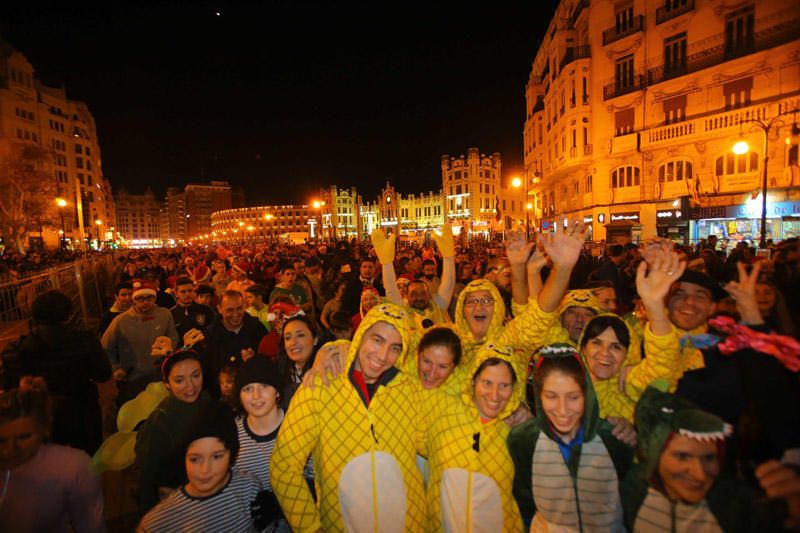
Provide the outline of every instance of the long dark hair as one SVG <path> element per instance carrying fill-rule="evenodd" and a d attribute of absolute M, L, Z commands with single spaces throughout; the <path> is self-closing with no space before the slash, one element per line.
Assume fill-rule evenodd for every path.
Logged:
<path fill-rule="evenodd" d="M 283 336 L 287 325 L 293 322 L 301 322 L 305 324 L 309 330 L 313 339 L 318 338 L 318 333 L 316 325 L 314 321 L 305 315 L 296 314 L 285 319 L 281 333 L 281 338 L 279 344 L 277 359 L 278 371 L 284 384 L 289 383 L 293 374 L 297 372 L 294 362 L 288 357 Z M 319 347 L 316 343 L 312 348 L 312 352 L 309 358 L 303 366 L 298 377 L 301 379 L 305 374 L 313 365 Z"/>
<path fill-rule="evenodd" d="M 609 315 L 603 315 L 592 318 L 587 324 L 581 339 L 580 348 L 582 352 L 588 341 L 602 334 L 606 329 L 611 328 L 616 335 L 619 342 L 628 350 L 631 342 L 629 331 L 623 320 L 618 317 Z"/>

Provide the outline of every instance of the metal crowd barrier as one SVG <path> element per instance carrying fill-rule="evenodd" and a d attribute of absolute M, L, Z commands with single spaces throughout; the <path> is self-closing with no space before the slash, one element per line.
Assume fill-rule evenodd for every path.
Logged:
<path fill-rule="evenodd" d="M 113 272 L 115 256 L 110 254 L 90 257 L 44 271 L 29 277 L 0 284 L 0 342 L 5 343 L 18 337 L 21 331 L 27 330 L 27 323 L 31 317 L 32 305 L 37 296 L 52 289 L 59 290 L 66 294 L 73 302 L 73 314 L 70 318 L 70 323 L 88 328 L 95 327 L 99 322 L 107 303 L 107 299 L 113 290 Z"/>

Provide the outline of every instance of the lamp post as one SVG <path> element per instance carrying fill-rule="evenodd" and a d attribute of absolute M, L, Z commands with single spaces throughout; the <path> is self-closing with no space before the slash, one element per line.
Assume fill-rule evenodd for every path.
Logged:
<path fill-rule="evenodd" d="M 762 163 L 763 167 L 762 188 L 761 236 L 759 243 L 759 248 L 766 249 L 767 202 L 768 182 L 768 165 L 769 157 L 768 153 L 769 135 L 770 130 L 775 126 L 778 130 L 785 124 L 781 117 L 785 115 L 797 113 L 800 109 L 795 109 L 780 113 L 768 120 L 754 119 L 743 120 L 742 123 L 750 123 L 752 127 L 760 129 L 764 133 L 763 152 L 763 158 Z M 735 143 L 733 147 L 733 152 L 738 155 L 745 155 L 749 150 L 749 144 L 743 139 Z"/>
<path fill-rule="evenodd" d="M 523 188 L 524 197 L 524 201 L 522 202 L 522 206 L 525 211 L 525 220 L 526 238 L 530 238 L 530 214 L 531 205 L 528 201 L 528 188 L 527 177 L 524 181 L 519 177 L 517 176 L 512 179 L 512 187 L 517 188 Z M 524 182 L 524 188 L 522 187 Z"/>
<path fill-rule="evenodd" d="M 95 223 L 97 227 L 97 249 L 100 250 L 101 246 L 101 227 L 103 223 L 101 219 L 97 219 L 96 218 Z"/>
<path fill-rule="evenodd" d="M 61 226 L 60 245 L 60 249 L 63 251 L 65 247 L 65 232 L 64 213 L 64 209 L 67 205 L 66 199 L 58 197 L 55 201 L 58 208 L 60 218 Z"/>

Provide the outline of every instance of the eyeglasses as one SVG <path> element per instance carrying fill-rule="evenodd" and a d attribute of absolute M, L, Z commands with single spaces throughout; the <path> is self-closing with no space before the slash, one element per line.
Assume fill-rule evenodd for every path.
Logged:
<path fill-rule="evenodd" d="M 155 296 L 151 295 L 145 295 L 143 296 L 138 296 L 132 299 L 135 301 L 138 302 L 143 302 L 148 301 L 155 300 Z"/>
<path fill-rule="evenodd" d="M 464 300 L 464 306 L 475 306 L 479 305 L 484 306 L 489 306 L 494 303 L 494 299 L 490 297 L 486 297 L 482 298 L 468 298 Z"/>

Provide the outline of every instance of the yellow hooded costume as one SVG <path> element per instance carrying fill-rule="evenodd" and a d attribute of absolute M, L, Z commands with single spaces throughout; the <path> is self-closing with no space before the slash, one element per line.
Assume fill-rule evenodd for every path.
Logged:
<path fill-rule="evenodd" d="M 616 315 L 606 313 L 594 318 L 605 316 L 614 317 L 624 324 L 628 331 L 630 340 L 627 354 L 620 371 L 626 367 L 631 367 L 626 379 L 624 393 L 620 391 L 618 379 L 619 373 L 607 380 L 592 380 L 600 409 L 600 417 L 604 419 L 610 416 L 622 417 L 633 423 L 636 403 L 649 385 L 655 380 L 661 378 L 668 382 L 670 393 L 674 391 L 683 373 L 683 365 L 680 354 L 678 331 L 673 327 L 668 334 L 661 336 L 653 335 L 649 322 L 644 329 L 644 342 L 646 358 L 641 358 L 641 340 L 629 323 Z M 581 345 L 590 321 L 580 339 L 577 346 Z M 581 356 L 588 366 L 585 355 L 581 349 Z"/>
<path fill-rule="evenodd" d="M 515 357 L 525 368 L 533 351 L 544 343 L 556 317 L 556 312 L 547 313 L 540 308 L 536 299 L 530 299 L 525 306 L 515 306 L 516 315 L 514 319 L 504 325 L 505 309 L 502 297 L 494 284 L 488 280 L 481 279 L 470 282 L 460 293 L 457 301 L 455 319 L 455 329 L 462 341 L 462 361 L 445 384 L 449 392 L 459 395 L 461 386 L 469 374 L 478 351 L 487 344 L 493 344 L 497 346 L 512 346 L 515 351 Z M 464 313 L 464 302 L 468 295 L 477 291 L 488 291 L 494 301 L 493 312 L 487 332 L 480 340 L 472 333 Z M 525 379 L 523 373 L 520 379 Z"/>
<path fill-rule="evenodd" d="M 558 316 L 556 322 L 548 333 L 546 340 L 542 345 L 550 345 L 560 343 L 565 343 L 577 347 L 575 342 L 570 339 L 568 331 L 563 326 L 561 320 L 566 310 L 572 307 L 581 307 L 591 309 L 597 314 L 604 313 L 599 300 L 589 289 L 575 289 L 567 292 L 562 299 L 555 313 Z"/>
<path fill-rule="evenodd" d="M 430 479 L 427 490 L 428 520 L 426 531 L 484 531 L 509 532 L 522 531 L 522 522 L 512 491 L 514 476 L 514 466 L 506 444 L 510 429 L 504 421 L 516 408 L 524 397 L 525 367 L 510 347 L 502 348 L 491 344 L 482 348 L 473 361 L 467 378 L 462 384 L 460 398 L 440 390 L 432 391 L 426 397 L 426 405 L 422 410 L 430 416 L 427 432 L 426 445 L 430 469 Z M 512 364 L 516 377 L 511 396 L 500 416 L 484 424 L 474 402 L 474 388 L 471 378 L 484 361 L 495 357 Z"/>
<path fill-rule="evenodd" d="M 423 531 L 425 520 L 424 490 L 421 476 L 415 464 L 416 453 L 423 448 L 423 421 L 418 413 L 421 402 L 421 387 L 398 370 L 409 353 L 411 334 L 408 329 L 408 314 L 395 304 L 381 304 L 370 310 L 357 331 L 348 351 L 346 371 L 325 388 L 319 381 L 313 389 L 303 386 L 296 392 L 279 433 L 271 461 L 271 480 L 278 500 L 293 531 L 312 532 L 321 527 L 328 531 L 357 531 L 388 532 Z M 385 322 L 397 329 L 402 337 L 402 351 L 394 366 L 383 374 L 370 399 L 366 399 L 354 380 L 354 364 L 366 332 L 378 322 Z M 302 475 L 309 453 L 313 461 L 318 499 L 317 506 Z"/>

